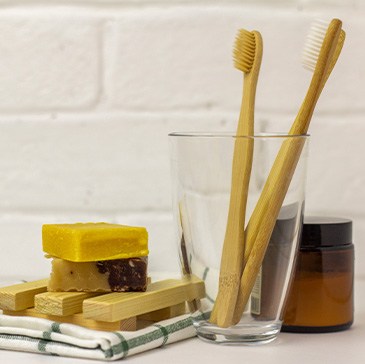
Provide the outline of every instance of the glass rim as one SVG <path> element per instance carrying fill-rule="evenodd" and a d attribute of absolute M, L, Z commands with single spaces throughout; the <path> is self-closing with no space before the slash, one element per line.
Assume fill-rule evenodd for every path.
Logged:
<path fill-rule="evenodd" d="M 295 139 L 299 138 L 308 139 L 310 136 L 310 134 L 290 134 L 283 132 L 262 132 L 255 134 L 251 136 L 244 135 L 238 136 L 233 132 L 221 132 L 223 131 L 215 132 L 185 132 L 172 132 L 167 135 L 170 137 L 176 137 L 199 138 L 234 138 L 257 139 L 263 139 L 267 138 L 278 139 L 287 139 L 291 138 Z"/>

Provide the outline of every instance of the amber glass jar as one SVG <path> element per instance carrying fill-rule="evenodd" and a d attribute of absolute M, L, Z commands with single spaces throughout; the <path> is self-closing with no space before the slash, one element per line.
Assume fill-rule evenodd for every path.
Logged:
<path fill-rule="evenodd" d="M 348 219 L 309 217 L 304 219 L 300 249 L 298 254 L 295 272 L 284 311 L 284 320 L 282 331 L 291 332 L 330 332 L 344 330 L 351 327 L 353 320 L 354 248 L 352 241 L 352 222 Z"/>

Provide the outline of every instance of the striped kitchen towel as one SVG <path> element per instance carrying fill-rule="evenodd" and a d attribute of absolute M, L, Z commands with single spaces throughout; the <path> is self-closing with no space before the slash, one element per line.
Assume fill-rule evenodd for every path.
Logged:
<path fill-rule="evenodd" d="M 196 336 L 190 315 L 186 314 L 166 320 L 134 332 L 121 331 L 111 332 L 105 332 L 88 329 L 71 324 L 53 322 L 49 320 L 31 317 L 23 317 L 0 315 L 0 349 L 31 352 L 62 356 L 106 360 L 116 360 L 155 348 Z"/>

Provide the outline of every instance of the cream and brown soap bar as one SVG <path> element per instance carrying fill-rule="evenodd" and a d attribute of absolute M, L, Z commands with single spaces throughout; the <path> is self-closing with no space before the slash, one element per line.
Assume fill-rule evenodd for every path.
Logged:
<path fill-rule="evenodd" d="M 61 224 L 43 225 L 42 232 L 43 250 L 53 258 L 52 265 L 52 270 L 48 286 L 48 291 L 80 291 L 99 292 L 118 291 L 122 292 L 129 291 L 145 291 L 147 287 L 148 234 L 144 227 L 134 227 L 122 225 L 102 223 L 79 223 L 75 224 Z"/>

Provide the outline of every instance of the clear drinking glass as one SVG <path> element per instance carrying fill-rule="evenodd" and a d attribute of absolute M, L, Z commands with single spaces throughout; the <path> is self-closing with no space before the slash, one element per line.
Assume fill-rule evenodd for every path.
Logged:
<path fill-rule="evenodd" d="M 254 344 L 269 342 L 275 339 L 280 331 L 282 323 L 282 312 L 294 265 L 303 217 L 306 174 L 308 135 L 292 136 L 277 134 L 264 134 L 251 137 L 241 137 L 253 145 L 253 155 L 245 222 L 236 222 L 244 228 L 248 222 L 262 191 L 272 166 L 281 147 L 286 143 L 298 143 L 301 149 L 301 153 L 270 238 L 266 253 L 246 307 L 239 322 L 227 328 L 222 328 L 209 322 L 209 318 L 218 292 L 220 263 L 226 227 L 230 198 L 233 152 L 237 138 L 232 134 L 171 133 L 169 137 L 171 158 L 173 191 L 173 208 L 179 254 L 182 271 L 185 276 L 194 275 L 205 281 L 206 297 L 199 301 L 192 301 L 189 305 L 197 335 L 202 339 L 218 343 Z"/>

